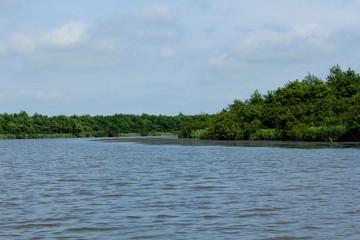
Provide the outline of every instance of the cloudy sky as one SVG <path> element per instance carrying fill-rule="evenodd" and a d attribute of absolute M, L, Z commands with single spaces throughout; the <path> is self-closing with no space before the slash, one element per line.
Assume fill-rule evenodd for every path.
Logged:
<path fill-rule="evenodd" d="M 216 113 L 237 99 L 245 100 L 257 89 L 263 94 L 282 86 L 290 80 L 301 79 L 309 72 L 325 80 L 331 66 L 338 64 L 344 69 L 351 68 L 360 73 L 360 0 L 253 0 L 249 1 L 231 0 L 158 0 L 132 0 L 0 0 L 0 113 L 16 113 L 23 109 L 30 115 L 36 112 L 45 115 L 75 114 L 108 115 L 120 113 L 177 115 L 180 111 L 185 114 Z"/>

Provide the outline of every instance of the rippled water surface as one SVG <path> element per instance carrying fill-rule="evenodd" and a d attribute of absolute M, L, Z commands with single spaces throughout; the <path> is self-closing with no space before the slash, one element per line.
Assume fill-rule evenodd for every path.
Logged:
<path fill-rule="evenodd" d="M 306 149 L 271 147 L 226 146 L 142 144 L 131 142 L 105 142 L 86 139 L 48 139 L 44 140 L 14 140 L 0 141 L 0 239 L 280 239 L 360 239 L 360 148 L 334 148 Z"/>

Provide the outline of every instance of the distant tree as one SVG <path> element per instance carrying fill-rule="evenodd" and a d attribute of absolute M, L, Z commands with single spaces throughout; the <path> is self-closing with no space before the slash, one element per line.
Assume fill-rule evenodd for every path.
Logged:
<path fill-rule="evenodd" d="M 327 84 L 332 87 L 333 90 L 335 95 L 343 97 L 350 97 L 355 94 L 359 92 L 360 92 L 360 75 L 356 73 L 350 68 L 346 71 L 342 71 L 342 70 L 338 64 L 330 69 L 330 73 L 328 77 L 327 78 Z"/>
<path fill-rule="evenodd" d="M 249 100 L 247 101 L 251 104 L 260 104 L 264 103 L 264 99 L 263 97 L 258 90 L 254 90 L 256 91 L 251 95 Z"/>

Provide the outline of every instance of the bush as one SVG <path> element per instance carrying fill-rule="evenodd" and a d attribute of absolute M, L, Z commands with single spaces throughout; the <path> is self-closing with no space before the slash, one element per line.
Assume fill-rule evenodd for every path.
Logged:
<path fill-rule="evenodd" d="M 279 139 L 281 134 L 275 129 L 259 129 L 254 133 L 250 134 L 250 140 L 275 140 Z"/>
<path fill-rule="evenodd" d="M 289 122 L 286 124 L 286 128 L 284 132 L 284 136 L 286 140 L 292 140 L 299 141 L 304 140 L 304 138 L 306 134 L 307 125 L 298 121 L 294 121 L 296 122 Z"/>
<path fill-rule="evenodd" d="M 348 128 L 346 133 L 341 137 L 341 140 L 348 141 L 360 141 L 360 125 L 355 125 Z"/>

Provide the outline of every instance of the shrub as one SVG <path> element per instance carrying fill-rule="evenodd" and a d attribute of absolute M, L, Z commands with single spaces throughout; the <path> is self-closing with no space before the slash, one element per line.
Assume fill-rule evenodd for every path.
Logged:
<path fill-rule="evenodd" d="M 258 129 L 256 132 L 251 134 L 249 139 L 252 140 L 275 140 L 279 139 L 279 138 L 281 134 L 275 129 Z"/>

